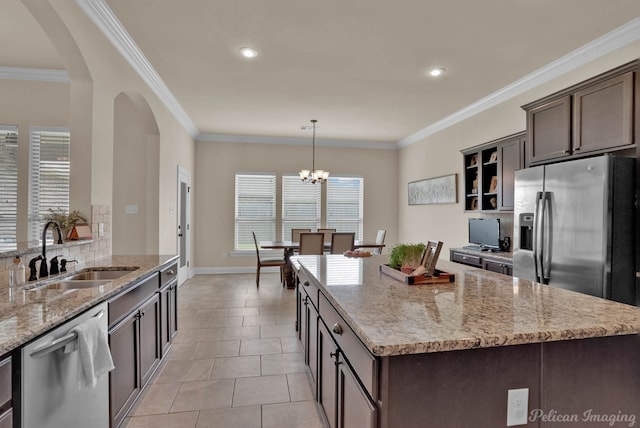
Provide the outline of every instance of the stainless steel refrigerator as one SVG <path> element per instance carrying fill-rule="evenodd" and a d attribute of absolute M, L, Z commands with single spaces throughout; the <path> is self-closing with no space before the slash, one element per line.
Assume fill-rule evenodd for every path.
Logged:
<path fill-rule="evenodd" d="M 634 159 L 607 155 L 519 170 L 515 174 L 514 249 L 513 276 L 527 279 L 557 287 L 630 304 L 636 304 L 635 281 L 635 256 Z"/>

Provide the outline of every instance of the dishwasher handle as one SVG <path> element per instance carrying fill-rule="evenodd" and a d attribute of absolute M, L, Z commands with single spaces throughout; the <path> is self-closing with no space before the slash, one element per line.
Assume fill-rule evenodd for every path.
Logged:
<path fill-rule="evenodd" d="M 73 341 L 77 339 L 77 335 L 74 331 L 70 333 L 61 337 L 48 344 L 40 346 L 33 351 L 30 355 L 31 358 L 40 358 L 65 346 Z M 101 318 L 104 314 L 104 310 L 101 310 L 97 315 L 96 313 L 95 318 Z"/>

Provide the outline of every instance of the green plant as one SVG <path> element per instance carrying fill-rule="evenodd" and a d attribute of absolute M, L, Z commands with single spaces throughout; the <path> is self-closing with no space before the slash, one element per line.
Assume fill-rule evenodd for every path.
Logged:
<path fill-rule="evenodd" d="M 391 268 L 398 269 L 405 265 L 409 265 L 416 267 L 420 262 L 424 251 L 426 247 L 422 242 L 417 244 L 397 244 L 391 251 L 389 265 Z"/>
<path fill-rule="evenodd" d="M 72 211 L 68 214 L 61 210 L 57 210 L 49 209 L 49 213 L 43 217 L 46 222 L 53 221 L 57 223 L 63 230 L 69 230 L 73 228 L 76 224 L 83 224 L 87 223 L 86 216 L 77 210 Z"/>

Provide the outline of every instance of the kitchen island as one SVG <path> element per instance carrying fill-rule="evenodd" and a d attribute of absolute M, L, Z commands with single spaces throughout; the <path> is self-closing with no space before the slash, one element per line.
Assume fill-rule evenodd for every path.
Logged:
<path fill-rule="evenodd" d="M 446 261 L 439 261 L 438 269 L 455 274 L 455 282 L 440 284 L 407 285 L 381 273 L 378 266 L 388 260 L 383 256 L 353 259 L 330 255 L 297 257 L 294 262 L 300 279 L 298 327 L 311 379 L 316 386 L 317 398 L 331 426 L 424 427 L 506 427 L 508 390 L 528 388 L 526 426 L 539 427 L 553 426 L 559 422 L 549 415 L 565 415 L 576 422 L 563 422 L 561 426 L 609 426 L 602 421 L 613 414 L 623 418 L 640 417 L 640 308 L 600 299 Z M 593 416 L 601 418 L 601 423 L 587 424 L 584 418 Z"/>

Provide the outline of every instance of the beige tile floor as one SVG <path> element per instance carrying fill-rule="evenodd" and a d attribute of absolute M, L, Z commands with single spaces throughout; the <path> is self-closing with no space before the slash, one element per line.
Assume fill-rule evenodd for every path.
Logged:
<path fill-rule="evenodd" d="M 308 428 L 323 427 L 305 370 L 300 346 L 295 333 L 295 292 L 280 286 L 278 274 L 262 273 L 260 288 L 256 288 L 254 274 L 222 275 L 197 275 L 183 284 L 179 289 L 178 303 L 179 331 L 165 360 L 122 426 L 129 428 L 203 428 L 208 427 L 241 428 Z"/>

